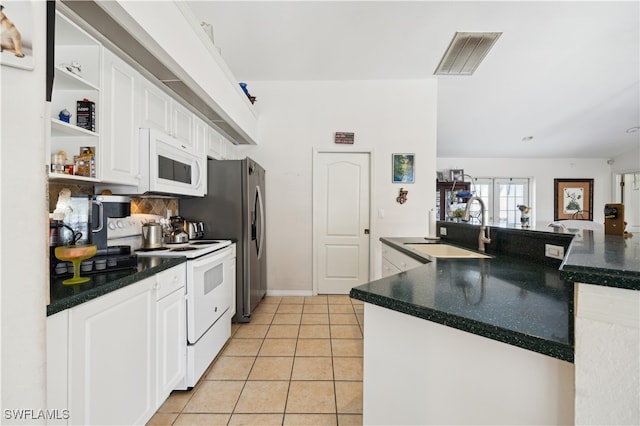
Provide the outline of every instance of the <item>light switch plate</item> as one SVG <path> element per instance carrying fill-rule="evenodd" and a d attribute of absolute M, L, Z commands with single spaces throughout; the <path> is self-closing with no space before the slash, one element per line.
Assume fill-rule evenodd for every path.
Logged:
<path fill-rule="evenodd" d="M 445 236 L 447 235 L 447 228 L 445 227 L 440 227 L 440 235 Z"/>
<path fill-rule="evenodd" d="M 558 246 L 549 244 L 545 244 L 545 256 L 552 258 L 558 259 L 562 260 L 564 257 L 564 249 L 562 246 Z"/>

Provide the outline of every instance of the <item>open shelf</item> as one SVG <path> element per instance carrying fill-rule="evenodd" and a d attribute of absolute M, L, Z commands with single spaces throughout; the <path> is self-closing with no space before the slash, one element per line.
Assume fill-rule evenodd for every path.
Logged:
<path fill-rule="evenodd" d="M 99 137 L 99 133 L 91 131 L 63 121 L 53 118 L 51 120 L 51 132 L 53 137 L 62 136 L 84 136 Z"/>
<path fill-rule="evenodd" d="M 82 77 L 75 74 L 69 71 L 61 65 L 55 67 L 55 80 L 56 89 L 63 90 L 99 90 L 99 88 L 95 85 Z"/>

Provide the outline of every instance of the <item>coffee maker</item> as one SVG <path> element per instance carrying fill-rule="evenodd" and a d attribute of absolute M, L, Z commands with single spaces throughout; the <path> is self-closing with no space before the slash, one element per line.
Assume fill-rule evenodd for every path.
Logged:
<path fill-rule="evenodd" d="M 108 235 L 108 219 L 113 218 L 123 218 L 130 215 L 130 204 L 131 200 L 129 196 L 111 195 L 93 195 L 92 222 L 92 231 L 91 242 L 97 246 L 97 255 L 113 253 L 119 247 L 125 246 L 117 246 L 110 248 L 107 241 Z"/>

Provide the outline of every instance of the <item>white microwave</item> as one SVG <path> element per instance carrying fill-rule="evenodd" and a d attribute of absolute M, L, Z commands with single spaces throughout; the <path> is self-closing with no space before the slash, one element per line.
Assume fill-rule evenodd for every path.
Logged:
<path fill-rule="evenodd" d="M 140 180 L 138 186 L 120 185 L 96 185 L 97 190 L 103 187 L 111 189 L 114 194 L 141 195 L 148 194 L 187 196 L 204 196 L 206 192 L 206 169 L 205 156 L 197 153 L 195 149 L 185 145 L 175 138 L 155 129 L 143 128 L 139 130 L 140 144 Z"/>

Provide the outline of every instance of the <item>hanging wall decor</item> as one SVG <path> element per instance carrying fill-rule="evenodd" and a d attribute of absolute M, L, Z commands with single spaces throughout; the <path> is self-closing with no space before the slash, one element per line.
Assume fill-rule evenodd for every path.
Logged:
<path fill-rule="evenodd" d="M 415 154 L 392 154 L 392 183 L 415 183 Z"/>
<path fill-rule="evenodd" d="M 1 45 L 0 54 L 0 64 L 13 67 L 29 70 L 33 70 L 34 66 L 33 37 L 33 24 L 34 18 L 31 2 L 25 1 L 16 1 L 0 5 L 0 20 L 2 24 L 0 27 L 0 41 Z"/>
<path fill-rule="evenodd" d="M 408 190 L 404 190 L 404 188 L 400 188 L 398 197 L 396 197 L 396 201 L 400 204 L 402 205 L 403 204 L 407 201 Z"/>
<path fill-rule="evenodd" d="M 337 144 L 354 144 L 355 136 L 356 135 L 352 132 L 336 132 L 334 142 Z"/>
<path fill-rule="evenodd" d="M 554 179 L 554 220 L 576 219 L 579 220 L 593 220 L 593 179 Z"/>

